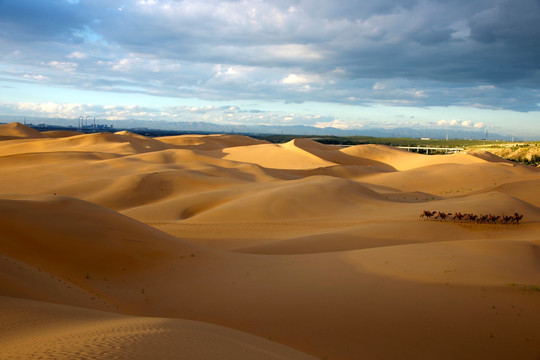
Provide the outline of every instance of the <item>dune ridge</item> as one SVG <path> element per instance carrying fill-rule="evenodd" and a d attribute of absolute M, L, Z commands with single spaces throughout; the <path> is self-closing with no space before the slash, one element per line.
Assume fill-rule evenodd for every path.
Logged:
<path fill-rule="evenodd" d="M 41 355 L 47 358 L 174 358 L 369 359 L 537 358 L 540 354 L 540 213 L 539 172 L 537 168 L 509 163 L 496 157 L 465 154 L 426 156 L 384 146 L 364 145 L 345 148 L 324 145 L 303 138 L 277 145 L 238 135 L 190 135 L 153 139 L 127 132 L 86 134 L 36 134 L 19 123 L 0 127 L 0 321 L 0 346 L 7 360 Z M 423 210 L 523 214 L 522 223 L 509 225 L 422 220 L 419 216 Z"/>

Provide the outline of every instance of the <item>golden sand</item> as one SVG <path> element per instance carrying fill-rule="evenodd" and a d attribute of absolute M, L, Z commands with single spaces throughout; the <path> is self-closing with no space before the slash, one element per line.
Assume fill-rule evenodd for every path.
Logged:
<path fill-rule="evenodd" d="M 67 132 L 40 133 L 17 123 L 0 127 L 0 358 L 91 359 L 458 359 L 538 359 L 540 355 L 540 170 L 510 163 L 495 156 L 463 154 L 426 156 L 383 146 L 365 145 L 343 148 L 323 145 L 303 138 L 277 145 L 237 135 L 192 135 L 150 139 L 130 132 L 87 134 Z M 426 220 L 418 218 L 422 210 L 503 215 L 524 214 L 520 225 Z"/>

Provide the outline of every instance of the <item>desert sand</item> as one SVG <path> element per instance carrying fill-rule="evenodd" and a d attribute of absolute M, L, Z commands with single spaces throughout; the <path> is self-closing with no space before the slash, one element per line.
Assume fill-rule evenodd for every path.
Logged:
<path fill-rule="evenodd" d="M 17 123 L 0 126 L 0 359 L 179 359 L 539 359 L 540 351 L 540 170 L 534 167 L 515 164 L 490 154 L 422 155 L 384 146 L 366 145 L 347 147 L 325 146 L 311 140 L 297 139 L 285 144 L 273 144 L 238 135 L 195 135 L 149 138 L 127 132 L 87 134 L 72 132 L 40 133 Z M 520 224 L 484 223 L 419 218 L 422 210 L 503 215 L 524 214 Z"/>

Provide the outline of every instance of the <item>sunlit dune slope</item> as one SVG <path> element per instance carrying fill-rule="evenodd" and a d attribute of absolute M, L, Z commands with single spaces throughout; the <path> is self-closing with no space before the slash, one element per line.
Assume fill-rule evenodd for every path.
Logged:
<path fill-rule="evenodd" d="M 472 191 L 492 189 L 503 184 L 526 179 L 537 179 L 539 174 L 535 168 L 498 162 L 486 162 L 475 164 L 464 162 L 442 163 L 416 167 L 410 170 L 388 173 L 382 173 L 370 175 L 362 179 L 362 181 L 388 187 L 402 192 L 421 191 L 439 196 L 459 196 Z"/>
<path fill-rule="evenodd" d="M 265 144 L 248 146 L 244 148 L 235 147 L 224 150 L 226 154 L 225 159 L 241 162 L 253 163 L 266 168 L 281 169 L 312 169 L 316 168 L 333 166 L 337 164 L 326 160 L 325 160 L 312 153 L 294 145 L 294 141 L 284 144 Z"/>
<path fill-rule="evenodd" d="M 403 246 L 372 249 L 359 252 L 350 253 L 351 263 L 364 270 L 373 271 L 380 275 L 423 282 L 438 283 L 450 282 L 454 284 L 491 286 L 505 284 L 514 286 L 518 284 L 536 284 L 540 274 L 540 240 L 529 242 L 518 242 L 509 240 L 493 242 L 492 240 L 470 240 L 466 241 L 442 242 L 424 244 L 415 244 Z M 429 257 L 424 256 L 429 253 Z"/>
<path fill-rule="evenodd" d="M 345 148 L 339 151 L 345 154 L 356 157 L 382 163 L 392 167 L 400 171 L 405 171 L 420 167 L 432 165 L 457 163 L 462 164 L 474 164 L 483 163 L 482 159 L 473 156 L 461 154 L 437 155 L 427 155 L 410 152 L 405 150 L 382 145 L 359 145 Z"/>
<path fill-rule="evenodd" d="M 286 184 L 278 185 L 269 182 L 266 186 L 255 186 L 250 195 L 243 194 L 231 199 L 226 203 L 202 213 L 196 218 L 200 221 L 208 221 L 217 220 L 225 222 L 241 222 L 262 221 L 283 219 L 324 218 L 330 212 L 335 214 L 349 211 L 360 204 L 369 202 L 379 198 L 378 194 L 361 185 L 348 180 L 322 176 L 320 177 L 310 177 L 306 179 L 290 181 Z"/>
<path fill-rule="evenodd" d="M 46 138 L 41 141 L 8 142 L 0 143 L 0 152 L 3 156 L 28 153 L 42 153 L 64 151 L 87 152 L 103 152 L 121 155 L 127 155 L 145 152 L 168 149 L 170 146 L 153 139 L 120 134 L 102 133 L 97 133 L 55 138 Z"/>
<path fill-rule="evenodd" d="M 345 149 L 338 146 L 331 146 L 322 144 L 310 139 L 304 139 L 296 139 L 284 145 L 285 146 L 292 149 L 303 150 L 320 158 L 327 161 L 344 166 L 359 166 L 366 167 L 368 166 L 376 168 L 380 171 L 386 170 L 387 171 L 393 171 L 396 169 L 384 162 L 380 162 L 375 159 L 371 159 L 367 157 L 355 156 L 351 156 Z"/>
<path fill-rule="evenodd" d="M 57 130 L 53 131 L 49 131 L 41 132 L 41 134 L 42 134 L 49 138 L 58 138 L 74 136 L 82 135 L 82 133 L 77 131 Z"/>
<path fill-rule="evenodd" d="M 159 140 L 164 143 L 176 146 L 194 148 L 194 149 L 211 151 L 214 150 L 220 150 L 225 148 L 242 146 L 246 146 L 264 144 L 268 144 L 268 142 L 239 135 L 183 135 L 177 136 L 160 137 Z"/>
<path fill-rule="evenodd" d="M 44 138 L 45 136 L 38 131 L 26 126 L 19 123 L 12 123 L 8 124 L 0 124 L 0 140 L 22 139 L 31 138 Z"/>
<path fill-rule="evenodd" d="M 50 358 L 61 359 L 88 358 L 95 359 L 176 359 L 180 358 L 199 359 L 214 359 L 226 357 L 233 359 L 280 359 L 314 359 L 314 358 L 271 341 L 220 326 L 195 321 L 175 319 L 125 316 L 73 307 L 10 298 L 0 297 L 0 321 L 8 327 L 0 329 L 0 345 L 3 359 L 39 357 L 46 353 Z"/>

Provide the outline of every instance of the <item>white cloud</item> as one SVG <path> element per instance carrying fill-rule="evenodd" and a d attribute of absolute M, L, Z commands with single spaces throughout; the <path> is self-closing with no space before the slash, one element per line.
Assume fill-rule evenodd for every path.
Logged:
<path fill-rule="evenodd" d="M 302 85 L 306 84 L 322 82 L 322 80 L 320 76 L 316 75 L 300 74 L 296 74 L 292 73 L 286 77 L 281 80 L 282 85 L 283 84 L 290 85 Z"/>
<path fill-rule="evenodd" d="M 136 2 L 138 3 L 137 4 L 141 6 L 153 6 L 157 4 L 157 0 L 140 0 Z"/>
<path fill-rule="evenodd" d="M 76 70 L 78 66 L 78 64 L 74 62 L 50 61 L 47 65 L 48 65 L 53 68 L 64 71 L 65 72 L 72 72 Z"/>
<path fill-rule="evenodd" d="M 415 91 L 414 93 L 414 97 L 419 98 L 426 98 L 429 96 L 422 90 L 418 90 L 420 91 Z"/>
<path fill-rule="evenodd" d="M 217 64 L 214 68 L 216 72 L 214 76 L 217 78 L 221 78 L 225 79 L 230 80 L 236 79 L 244 77 L 246 73 L 250 73 L 244 68 L 239 67 L 241 66 L 225 66 L 221 64 Z"/>
<path fill-rule="evenodd" d="M 125 58 L 118 61 L 112 65 L 112 70 L 117 71 L 123 72 L 127 72 L 131 71 L 134 67 L 140 64 L 142 64 L 142 59 L 136 58 Z"/>
<path fill-rule="evenodd" d="M 145 72 L 157 73 L 164 72 L 174 73 L 180 70 L 182 66 L 179 62 L 163 59 L 147 59 L 139 57 L 131 53 L 130 56 L 113 62 L 98 61 L 97 64 L 102 65 L 109 66 L 111 70 L 124 73 Z"/>
<path fill-rule="evenodd" d="M 299 44 L 285 44 L 283 45 L 270 45 L 258 48 L 258 52 L 261 52 L 264 56 L 273 59 L 275 59 L 301 61 L 309 60 L 311 61 L 325 58 L 323 52 L 311 46 Z"/>
<path fill-rule="evenodd" d="M 83 113 L 85 108 L 87 108 L 87 105 L 80 104 L 76 103 L 68 104 L 60 104 L 52 102 L 36 103 L 27 102 L 25 103 L 19 103 L 17 106 L 18 110 L 34 115 L 50 117 L 70 118 L 74 118 L 79 116 Z"/>
<path fill-rule="evenodd" d="M 81 52 L 75 51 L 68 55 L 68 58 L 73 59 L 78 59 L 80 60 L 85 59 L 89 56 L 85 53 L 83 53 Z"/>
<path fill-rule="evenodd" d="M 476 123 L 470 120 L 465 120 L 463 121 L 459 119 L 454 119 L 450 120 L 439 120 L 436 124 L 437 126 L 446 127 L 455 127 L 476 128 L 482 128 L 486 126 L 485 123 L 481 122 Z"/>
<path fill-rule="evenodd" d="M 215 106 L 187 106 L 185 107 L 175 107 L 174 110 L 179 111 L 183 111 L 195 113 L 204 113 L 216 111 L 220 109 L 219 107 Z"/>
<path fill-rule="evenodd" d="M 335 119 L 331 121 L 321 122 L 317 122 L 314 126 L 314 127 L 321 128 L 326 128 L 330 127 L 339 129 L 343 130 L 347 130 L 360 128 L 363 126 L 362 124 L 347 122 L 340 119 Z"/>
<path fill-rule="evenodd" d="M 27 79 L 33 79 L 39 81 L 49 80 L 47 79 L 49 78 L 45 76 L 40 74 L 36 75 L 32 75 L 26 74 L 22 76 Z"/>

